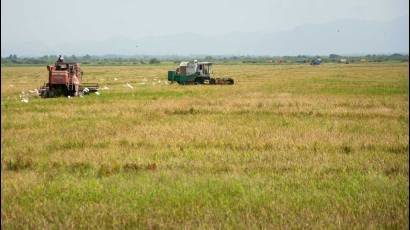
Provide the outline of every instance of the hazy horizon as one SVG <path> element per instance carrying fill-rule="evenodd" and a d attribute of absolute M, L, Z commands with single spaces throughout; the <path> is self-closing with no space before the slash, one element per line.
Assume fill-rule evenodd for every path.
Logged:
<path fill-rule="evenodd" d="M 188 0 L 168 1 L 157 0 L 142 2 L 125 0 L 120 2 L 112 1 L 85 1 L 75 0 L 68 2 L 48 0 L 37 1 L 21 0 L 1 0 L 1 57 L 16 54 L 20 56 L 38 56 L 50 54 L 81 55 L 102 55 L 106 54 L 125 55 L 194 55 L 202 54 L 217 55 L 252 55 L 257 56 L 270 55 L 274 56 L 293 55 L 321 55 L 335 53 L 343 55 L 408 53 L 409 33 L 408 27 L 409 13 L 409 2 L 404 0 L 380 0 L 374 1 L 366 0 L 358 2 L 352 0 L 338 1 L 315 0 L 309 1 L 279 1 L 259 0 L 250 2 L 243 0 L 234 1 L 230 0 L 221 1 L 213 0 L 192 2 Z"/>

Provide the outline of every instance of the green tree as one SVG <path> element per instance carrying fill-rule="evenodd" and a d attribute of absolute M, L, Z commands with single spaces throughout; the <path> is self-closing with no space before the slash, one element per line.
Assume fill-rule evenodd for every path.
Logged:
<path fill-rule="evenodd" d="M 153 58 L 149 60 L 149 64 L 159 64 L 160 62 L 158 59 L 154 58 Z"/>

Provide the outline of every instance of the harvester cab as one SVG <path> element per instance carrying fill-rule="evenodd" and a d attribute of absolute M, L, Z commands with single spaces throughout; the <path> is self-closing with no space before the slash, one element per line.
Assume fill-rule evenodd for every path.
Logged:
<path fill-rule="evenodd" d="M 78 96 L 80 95 L 98 91 L 99 87 L 97 83 L 82 83 L 82 78 L 83 72 L 80 67 L 80 63 L 70 62 L 64 62 L 63 58 L 60 56 L 56 63 L 52 66 L 47 66 L 48 73 L 48 83 L 45 83 L 39 90 L 40 96 L 44 97 L 67 96 Z"/>
<path fill-rule="evenodd" d="M 234 84 L 234 80 L 231 78 L 215 78 L 211 75 L 213 74 L 212 67 L 212 62 L 197 62 L 196 60 L 193 62 L 181 62 L 175 71 L 174 70 L 168 71 L 168 81 L 172 82 L 176 82 L 183 85 L 188 84 L 219 84 L 223 85 L 227 84 L 230 85 Z"/>

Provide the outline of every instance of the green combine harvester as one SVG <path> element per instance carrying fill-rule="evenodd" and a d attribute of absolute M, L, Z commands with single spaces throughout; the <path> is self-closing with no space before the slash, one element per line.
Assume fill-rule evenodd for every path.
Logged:
<path fill-rule="evenodd" d="M 214 78 L 212 75 L 212 62 L 197 62 L 196 60 L 193 62 L 181 62 L 178 68 L 174 71 L 175 70 L 168 71 L 168 79 L 171 83 L 176 82 L 183 85 L 192 84 L 209 84 L 216 85 L 214 84 L 225 85 L 233 85 L 235 81 L 231 78 Z"/>

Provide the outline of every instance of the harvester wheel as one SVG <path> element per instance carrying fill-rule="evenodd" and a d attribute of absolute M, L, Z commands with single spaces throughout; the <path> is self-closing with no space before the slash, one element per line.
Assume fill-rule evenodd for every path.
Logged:
<path fill-rule="evenodd" d="M 195 78 L 194 83 L 196 85 L 205 83 L 203 81 L 203 79 L 199 78 Z"/>
<path fill-rule="evenodd" d="M 53 96 L 53 94 L 49 89 L 48 92 L 47 90 L 45 94 L 47 98 L 49 98 Z"/>

